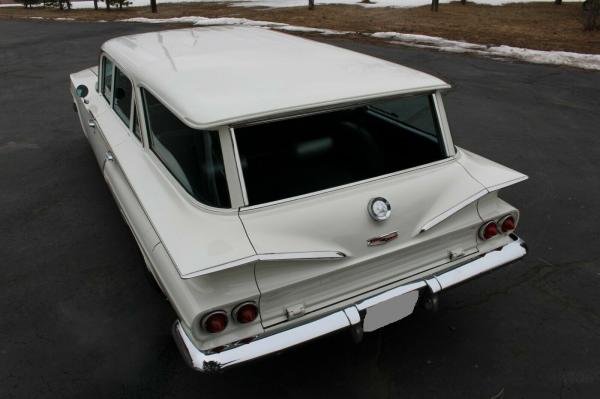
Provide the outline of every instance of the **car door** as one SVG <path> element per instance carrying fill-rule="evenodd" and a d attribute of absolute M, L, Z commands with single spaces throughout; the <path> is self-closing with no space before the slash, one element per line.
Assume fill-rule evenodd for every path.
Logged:
<path fill-rule="evenodd" d="M 112 92 L 111 109 L 97 118 L 98 126 L 102 126 L 106 147 L 102 164 L 103 174 L 125 220 L 131 229 L 152 273 L 149 250 L 159 242 L 158 237 L 146 215 L 128 179 L 124 169 L 135 167 L 137 161 L 143 156 L 144 148 L 144 143 L 139 121 L 135 98 L 135 88 L 132 82 L 119 67 L 115 65 Z"/>

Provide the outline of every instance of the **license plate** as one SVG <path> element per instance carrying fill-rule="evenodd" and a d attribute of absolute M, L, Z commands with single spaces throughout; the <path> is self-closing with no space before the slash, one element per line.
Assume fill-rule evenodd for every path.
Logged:
<path fill-rule="evenodd" d="M 412 313 L 419 296 L 419 291 L 415 290 L 384 301 L 367 308 L 366 309 L 366 315 L 364 319 L 363 328 L 365 332 L 373 331 L 406 317 Z"/>

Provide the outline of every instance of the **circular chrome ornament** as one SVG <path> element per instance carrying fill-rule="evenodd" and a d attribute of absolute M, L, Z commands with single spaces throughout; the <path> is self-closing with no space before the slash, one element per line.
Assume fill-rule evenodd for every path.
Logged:
<path fill-rule="evenodd" d="M 368 211 L 370 216 L 376 221 L 382 221 L 388 219 L 391 214 L 391 206 L 389 202 L 384 198 L 380 197 L 377 197 L 370 200 L 368 206 Z"/>

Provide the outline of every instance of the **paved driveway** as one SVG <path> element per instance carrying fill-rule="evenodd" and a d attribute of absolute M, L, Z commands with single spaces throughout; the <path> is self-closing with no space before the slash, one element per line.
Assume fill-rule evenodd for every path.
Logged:
<path fill-rule="evenodd" d="M 447 108 L 456 143 L 528 174 L 531 180 L 504 191 L 502 196 L 522 210 L 521 233 L 532 249 L 526 260 L 448 292 L 437 315 L 417 314 L 369 336 L 357 347 L 343 334 L 333 335 L 277 356 L 209 378 L 185 367 L 169 333 L 175 314 L 146 281 L 143 262 L 105 184 L 73 111 L 68 90 L 68 74 L 96 63 L 101 42 L 116 35 L 160 29 L 156 26 L 112 23 L 0 22 L 0 397 L 114 397 L 407 398 L 500 398 L 503 391 L 505 398 L 600 397 L 600 112 L 600 73 L 565 68 L 502 62 L 469 56 L 413 49 L 379 42 L 354 42 L 333 38 L 318 39 L 425 70 L 451 82 L 455 89 L 447 95 Z"/>

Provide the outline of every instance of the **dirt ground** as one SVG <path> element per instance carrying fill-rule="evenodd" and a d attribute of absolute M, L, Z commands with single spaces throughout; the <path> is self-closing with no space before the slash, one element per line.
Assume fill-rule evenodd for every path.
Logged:
<path fill-rule="evenodd" d="M 237 17 L 286 23 L 311 27 L 364 32 L 391 31 L 429 35 L 488 45 L 506 44 L 512 46 L 544 50 L 559 50 L 586 53 L 600 53 L 600 31 L 583 32 L 581 21 L 582 3 L 566 3 L 558 6 L 551 3 L 524 3 L 499 6 L 489 6 L 470 3 L 463 5 L 459 3 L 441 4 L 438 13 L 430 12 L 429 7 L 407 8 L 366 8 L 348 5 L 319 5 L 317 0 L 317 8 L 311 11 L 304 7 L 286 8 L 258 8 L 234 7 L 221 3 L 195 3 L 159 4 L 159 12 L 153 15 L 147 6 L 118 10 L 80 10 L 62 11 L 44 8 L 27 9 L 21 8 L 0 8 L 0 19 L 36 17 L 53 18 L 69 17 L 79 20 L 112 20 L 136 17 L 164 18 L 186 16 L 223 17 Z M 98 3 L 102 8 L 105 3 Z"/>

